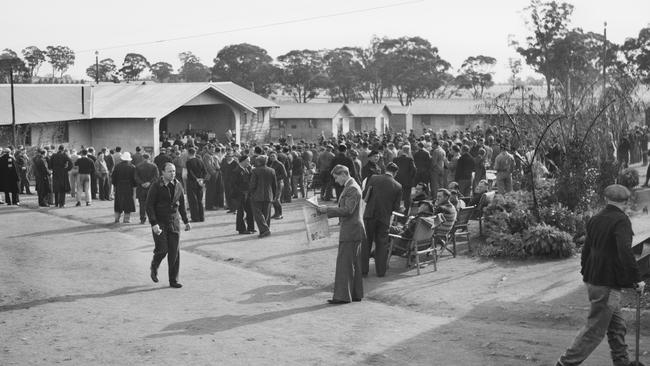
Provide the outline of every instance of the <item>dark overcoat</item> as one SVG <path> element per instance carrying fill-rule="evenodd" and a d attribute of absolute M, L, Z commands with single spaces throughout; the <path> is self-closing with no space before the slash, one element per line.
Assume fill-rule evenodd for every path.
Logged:
<path fill-rule="evenodd" d="M 113 173 L 111 175 L 111 181 L 115 188 L 114 212 L 123 212 L 128 213 L 135 212 L 135 204 L 133 194 L 133 189 L 137 184 L 135 178 L 135 166 L 129 161 L 122 161 L 114 167 Z"/>

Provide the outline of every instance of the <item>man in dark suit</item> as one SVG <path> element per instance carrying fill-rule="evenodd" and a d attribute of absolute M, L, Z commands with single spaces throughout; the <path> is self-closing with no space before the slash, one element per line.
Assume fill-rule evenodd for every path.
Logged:
<path fill-rule="evenodd" d="M 45 157 L 46 153 L 46 150 L 39 148 L 36 156 L 34 157 L 32 162 L 36 189 L 38 197 L 38 201 L 39 207 L 49 207 L 47 197 L 50 192 L 50 179 L 51 181 L 50 171 Z"/>
<path fill-rule="evenodd" d="M 59 145 L 57 153 L 53 154 L 50 160 L 50 166 L 53 172 L 52 180 L 54 196 L 54 202 L 56 206 L 61 208 L 65 206 L 65 194 L 71 191 L 68 173 L 72 168 L 73 164 L 69 156 L 64 152 L 65 148 L 63 145 Z"/>
<path fill-rule="evenodd" d="M 191 229 L 186 212 L 182 185 L 175 178 L 175 166 L 171 163 L 165 163 L 161 178 L 150 186 L 146 201 L 147 213 L 151 225 L 155 245 L 154 254 L 150 268 L 150 276 L 154 282 L 158 282 L 157 271 L 162 260 L 167 256 L 169 281 L 170 287 L 175 288 L 183 287 L 178 281 L 180 258 L 179 244 L 180 234 L 180 218 L 184 222 L 186 232 Z"/>
<path fill-rule="evenodd" d="M 250 184 L 251 200 L 254 214 L 254 218 L 260 233 L 258 238 L 262 238 L 270 235 L 271 201 L 273 201 L 277 193 L 277 188 L 275 170 L 266 166 L 267 158 L 265 155 L 259 155 L 255 160 L 256 167 L 252 171 Z"/>
<path fill-rule="evenodd" d="M 238 157 L 239 162 L 232 171 L 231 180 L 233 199 L 237 203 L 236 224 L 236 230 L 241 234 L 251 234 L 255 232 L 254 225 L 254 219 L 252 211 L 252 207 L 250 197 L 250 178 L 251 174 L 250 163 L 250 158 L 246 155 L 242 155 Z"/>
<path fill-rule="evenodd" d="M 416 166 L 417 172 L 415 179 L 417 183 L 422 182 L 429 183 L 431 176 L 431 157 L 430 152 L 426 150 L 423 142 L 418 142 L 417 147 L 417 151 L 413 155 L 414 162 Z"/>
<path fill-rule="evenodd" d="M 558 366 L 580 365 L 601 342 L 607 334 L 613 365 L 630 365 L 627 349 L 624 338 L 626 331 L 625 321 L 621 312 L 622 288 L 635 288 L 642 295 L 645 284 L 641 279 L 638 266 L 631 249 L 633 234 L 630 220 L 625 212 L 630 193 L 624 186 L 615 184 L 604 189 L 607 206 L 589 220 L 586 227 L 586 236 L 581 255 L 581 272 L 586 285 L 590 304 L 590 309 L 587 323 L 580 331 L 572 344 L 559 359 Z"/>
<path fill-rule="evenodd" d="M 416 174 L 416 167 L 413 160 L 410 156 L 410 145 L 404 145 L 399 152 L 397 157 L 393 161 L 398 168 L 397 174 L 395 178 L 402 186 L 402 196 L 403 206 L 408 209 L 411 205 L 411 190 L 415 182 L 414 182 Z"/>
<path fill-rule="evenodd" d="M 208 144 L 208 152 L 203 157 L 203 162 L 208 175 L 206 182 L 205 206 L 206 210 L 216 210 L 218 206 L 217 203 L 217 194 L 221 191 L 218 187 L 218 184 L 221 178 L 221 168 L 219 159 L 215 153 L 215 148 L 213 144 Z"/>
<path fill-rule="evenodd" d="M 375 259 L 375 269 L 378 277 L 382 277 L 385 275 L 387 262 L 387 246 L 391 212 L 400 210 L 400 205 L 402 194 L 402 186 L 394 178 L 398 172 L 398 166 L 394 163 L 389 163 L 386 167 L 386 173 L 382 175 L 373 175 L 368 181 L 364 190 L 363 196 L 367 203 L 364 213 L 364 223 L 366 231 L 366 239 L 362 249 L 362 270 L 364 275 L 368 274 L 369 270 L 369 261 L 370 253 L 373 241 L 375 245 L 374 257 Z"/>
<path fill-rule="evenodd" d="M 5 201 L 7 205 L 19 205 L 19 190 L 20 176 L 15 157 L 14 156 L 9 148 L 4 148 L 0 157 L 0 191 L 4 191 L 5 197 Z"/>
<path fill-rule="evenodd" d="M 282 219 L 282 206 L 280 201 L 280 197 L 283 190 L 284 184 L 284 180 L 287 175 L 286 170 L 283 164 L 278 161 L 276 152 L 272 151 L 269 155 L 269 160 L 270 162 L 269 167 L 275 171 L 277 190 L 272 202 L 274 214 L 271 218 L 276 219 Z"/>
<path fill-rule="evenodd" d="M 150 186 L 158 180 L 159 176 L 159 171 L 157 166 L 151 162 L 150 155 L 146 153 L 142 155 L 143 161 L 135 167 L 135 178 L 137 186 L 136 189 L 136 196 L 139 202 L 140 222 L 143 225 L 146 221 L 146 202 L 147 196 Z"/>
<path fill-rule="evenodd" d="M 461 155 L 458 160 L 455 175 L 455 180 L 459 185 L 459 190 L 463 197 L 468 197 L 471 193 L 471 187 L 472 173 L 474 172 L 475 164 L 474 158 L 470 155 L 469 151 L 470 149 L 468 145 L 463 145 L 461 148 Z"/>
<path fill-rule="evenodd" d="M 361 271 L 362 264 L 360 256 L 361 244 L 364 234 L 363 222 L 360 217 L 360 209 L 361 191 L 359 186 L 351 176 L 347 167 L 342 165 L 337 165 L 332 170 L 332 175 L 336 183 L 344 187 L 338 202 L 338 207 L 321 206 L 317 208 L 318 213 L 325 214 L 329 217 L 340 217 L 339 245 L 336 263 L 333 298 L 327 301 L 331 304 L 342 304 L 354 301 L 361 301 L 363 297 L 363 283 Z"/>
<path fill-rule="evenodd" d="M 188 153 L 188 158 L 186 163 L 187 175 L 187 194 L 188 204 L 190 209 L 192 222 L 204 222 L 204 217 L 203 194 L 204 180 L 207 174 L 203 161 L 199 158 L 197 158 L 195 148 L 189 148 Z"/>
<path fill-rule="evenodd" d="M 350 177 L 356 180 L 358 176 L 353 162 L 346 154 L 347 148 L 346 144 L 340 144 L 338 148 L 338 153 L 332 160 L 329 170 L 330 171 L 337 165 L 342 165 L 347 167 L 350 173 Z M 338 184 L 334 185 L 337 198 L 337 202 L 340 197 L 343 187 Z"/>

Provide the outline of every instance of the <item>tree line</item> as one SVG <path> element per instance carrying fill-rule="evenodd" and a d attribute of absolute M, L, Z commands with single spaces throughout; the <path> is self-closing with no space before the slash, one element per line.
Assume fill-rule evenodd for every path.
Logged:
<path fill-rule="evenodd" d="M 158 82 L 184 82 L 231 81 L 264 96 L 280 92 L 291 95 L 296 102 L 305 103 L 324 92 L 333 100 L 347 103 L 368 99 L 374 103 L 380 103 L 386 97 L 396 97 L 402 105 L 409 105 L 417 98 L 449 97 L 467 89 L 474 98 L 481 98 L 485 89 L 493 85 L 494 68 L 498 60 L 488 55 L 475 55 L 467 57 L 455 73 L 450 63 L 441 57 L 437 48 L 424 38 L 418 37 L 380 38 L 375 36 L 368 47 L 343 47 L 327 50 L 293 50 L 274 59 L 261 47 L 246 43 L 228 45 L 218 52 L 211 66 L 206 65 L 189 50 L 178 55 L 181 66 L 177 71 L 166 61 L 151 62 L 141 53 L 127 53 L 119 67 L 112 58 L 105 58 L 87 67 L 86 75 L 93 80 L 113 82 L 138 80 L 149 72 L 151 77 Z M 549 97 L 552 89 L 561 89 L 568 95 L 575 96 L 590 86 L 604 68 L 619 80 L 623 77 L 634 78 L 644 83 L 650 83 L 650 27 L 641 30 L 637 38 L 628 38 L 621 46 L 605 39 L 604 35 L 569 27 L 573 6 L 567 3 L 532 1 L 526 8 L 530 33 L 523 41 L 511 41 L 511 45 L 529 66 L 545 77 Z M 13 50 L 5 49 L 3 56 L 18 59 L 18 64 L 14 69 L 19 82 L 27 82 L 37 75 L 39 68 L 47 61 L 52 68 L 52 74 L 58 73 L 62 76 L 75 61 L 75 52 L 65 46 L 49 46 L 43 51 L 34 45 L 21 50 L 22 59 Z M 509 59 L 512 83 L 518 79 L 521 68 L 521 60 Z"/>

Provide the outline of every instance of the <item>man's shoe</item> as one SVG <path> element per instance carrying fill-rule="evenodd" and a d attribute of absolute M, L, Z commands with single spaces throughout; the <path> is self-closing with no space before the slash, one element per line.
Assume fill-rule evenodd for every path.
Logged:
<path fill-rule="evenodd" d="M 153 282 L 156 283 L 158 282 L 157 273 L 157 269 L 152 267 L 150 267 L 150 276 Z"/>
<path fill-rule="evenodd" d="M 181 288 L 182 286 L 183 285 L 177 282 L 172 282 L 171 284 L 170 282 L 170 287 L 175 288 Z"/>
<path fill-rule="evenodd" d="M 283 219 L 283 216 L 281 215 L 275 215 L 270 218 L 272 219 L 279 219 L 277 220 Z"/>
<path fill-rule="evenodd" d="M 146 223 L 146 219 L 141 219 L 140 222 L 140 224 L 145 224 Z"/>
<path fill-rule="evenodd" d="M 328 299 L 327 302 L 329 304 L 336 305 L 341 304 L 345 304 L 350 303 L 347 301 L 331 299 Z"/>
<path fill-rule="evenodd" d="M 352 301 L 355 302 L 359 302 L 363 300 L 360 298 L 353 298 Z"/>
<path fill-rule="evenodd" d="M 255 233 L 258 231 L 254 229 L 249 229 L 251 230 L 247 230 L 251 233 Z"/>
<path fill-rule="evenodd" d="M 81 206 L 81 202 L 79 201 L 78 200 L 75 206 L 77 207 Z"/>
<path fill-rule="evenodd" d="M 262 238 L 267 237 L 271 235 L 271 232 L 270 231 L 266 231 L 258 235 L 258 238 Z"/>
<path fill-rule="evenodd" d="M 86 206 L 91 206 L 91 203 L 90 202 L 86 202 Z"/>
<path fill-rule="evenodd" d="M 252 232 L 248 231 L 239 231 L 237 232 L 241 235 L 244 235 L 253 234 Z"/>

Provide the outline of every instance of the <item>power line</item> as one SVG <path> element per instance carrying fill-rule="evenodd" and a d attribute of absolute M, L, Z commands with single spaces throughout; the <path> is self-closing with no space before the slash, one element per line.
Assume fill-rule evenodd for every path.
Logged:
<path fill-rule="evenodd" d="M 384 9 L 403 6 L 422 2 L 426 0 L 413 0 L 367 8 L 315 16 L 271 23 L 237 28 L 200 34 L 185 36 L 154 41 L 150 41 L 126 44 L 78 51 L 80 53 L 109 50 L 121 48 L 178 41 L 190 39 L 207 37 L 217 35 L 266 28 L 290 24 L 343 16 L 367 12 Z"/>

